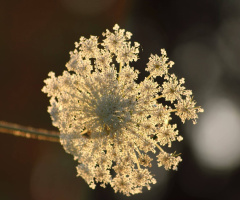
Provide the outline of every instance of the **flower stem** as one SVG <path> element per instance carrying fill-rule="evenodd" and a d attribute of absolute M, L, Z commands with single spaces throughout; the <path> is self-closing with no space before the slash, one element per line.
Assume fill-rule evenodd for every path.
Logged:
<path fill-rule="evenodd" d="M 161 95 L 156 97 L 152 100 L 156 100 L 160 98 L 163 98 L 163 95 Z"/>
<path fill-rule="evenodd" d="M 161 152 L 165 152 L 157 143 L 156 145 L 157 147 Z"/>
<path fill-rule="evenodd" d="M 119 66 L 118 78 L 118 82 L 120 79 L 120 75 L 122 68 L 122 63 L 120 63 Z"/>
<path fill-rule="evenodd" d="M 141 169 L 138 159 L 137 155 L 136 154 L 135 152 L 135 159 L 138 169 Z"/>
<path fill-rule="evenodd" d="M 54 131 L 50 131 L 42 129 L 38 129 L 30 127 L 20 125 L 3 121 L 0 121 L 0 132 L 3 133 L 11 134 L 17 136 L 21 136 L 27 138 L 42 140 L 54 142 L 59 142 L 59 132 Z"/>
<path fill-rule="evenodd" d="M 152 72 L 151 74 L 145 79 L 150 79 L 152 76 Z"/>

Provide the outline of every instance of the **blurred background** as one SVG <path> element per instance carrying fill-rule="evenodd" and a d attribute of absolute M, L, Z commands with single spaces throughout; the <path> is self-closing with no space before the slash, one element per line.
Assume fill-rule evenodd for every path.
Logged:
<path fill-rule="evenodd" d="M 142 194 L 129 197 L 114 193 L 112 188 L 103 189 L 98 186 L 95 190 L 90 189 L 83 179 L 76 176 L 76 163 L 71 155 L 67 154 L 59 143 L 28 139 L 0 133 L 0 200 L 69 200 L 104 199 L 119 200 L 123 199 L 192 200 L 235 200 L 240 199 L 240 72 L 240 0 L 203 0 L 199 1 L 185 0 L 49 0 L 0 0 L 0 89 L 1 93 L 0 104 L 0 120 L 16 123 L 23 125 L 52 130 L 56 130 L 51 124 L 50 115 L 46 112 L 50 101 L 41 89 L 49 71 L 54 71 L 59 76 L 65 68 L 65 64 L 69 59 L 69 51 L 74 50 L 74 42 L 78 40 L 80 36 L 88 37 L 92 35 L 100 36 L 107 29 L 112 29 L 116 22 L 123 28 L 133 33 L 132 40 L 140 43 L 142 48 L 139 62 L 132 64 L 145 76 L 144 69 L 151 53 L 159 54 L 161 48 L 165 48 L 171 60 L 176 63 L 171 71 L 181 77 L 186 77 L 186 87 L 193 90 L 194 98 L 205 109 L 204 113 L 199 115 L 198 123 L 194 126 L 191 121 L 184 124 L 177 123 L 184 140 L 179 144 L 175 144 L 178 152 L 182 153 L 183 162 L 179 166 L 178 172 L 168 171 L 153 166 L 152 170 L 158 182 L 149 192 L 146 188 Z"/>

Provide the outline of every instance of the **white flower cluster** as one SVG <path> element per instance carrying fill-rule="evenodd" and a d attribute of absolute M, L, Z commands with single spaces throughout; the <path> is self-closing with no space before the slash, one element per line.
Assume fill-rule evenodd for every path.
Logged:
<path fill-rule="evenodd" d="M 98 37 L 92 36 L 88 39 L 81 37 L 79 42 L 75 43 L 76 49 L 70 53 L 70 60 L 66 65 L 68 71 L 64 71 L 62 76 L 55 77 L 53 72 L 49 73 L 49 78 L 44 81 L 46 85 L 41 90 L 49 95 L 51 105 L 48 109 L 54 125 L 60 129 L 60 141 L 66 151 L 74 156 L 79 163 L 77 167 L 78 176 L 84 178 L 91 188 L 95 188 L 97 181 L 104 187 L 109 183 L 116 192 L 121 192 L 128 196 L 134 194 L 141 193 L 144 186 L 150 189 L 150 184 L 155 184 L 156 182 L 149 170 L 153 159 L 149 156 L 148 151 L 157 154 L 158 165 L 163 166 L 167 170 L 171 169 L 176 170 L 181 157 L 174 153 L 167 153 L 162 147 L 166 145 L 170 148 L 173 141 L 179 141 L 183 139 L 178 133 L 177 124 L 169 124 L 173 113 L 179 116 L 183 123 L 187 120 L 191 119 L 195 122 L 198 112 L 204 112 L 201 108 L 195 106 L 195 102 L 192 98 L 192 92 L 183 86 L 184 79 L 178 80 L 174 74 L 169 74 L 168 70 L 175 64 L 168 60 L 165 49 L 161 49 L 161 56 L 151 54 L 146 70 L 150 74 L 140 84 L 136 82 L 139 72 L 130 66 L 130 62 L 138 60 L 139 44 L 135 42 L 133 46 L 129 40 L 132 34 L 115 25 L 112 33 L 108 30 L 103 34 L 104 38 L 102 43 L 98 43 Z M 158 102 L 159 97 L 172 103 L 171 107 Z M 165 81 L 161 86 L 155 81 L 155 77 L 163 77 Z"/>

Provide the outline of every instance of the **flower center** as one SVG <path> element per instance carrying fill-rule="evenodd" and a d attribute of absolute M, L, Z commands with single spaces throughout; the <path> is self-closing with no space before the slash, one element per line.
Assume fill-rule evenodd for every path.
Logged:
<path fill-rule="evenodd" d="M 118 124 L 119 124 L 120 119 L 118 118 L 120 117 L 117 109 L 119 108 L 119 99 L 114 99 L 113 96 L 109 96 L 105 97 L 105 95 L 103 98 L 98 101 L 98 105 L 97 105 L 95 110 L 98 120 L 102 123 L 100 124 L 104 124 L 109 127 L 114 127 Z"/>
<path fill-rule="evenodd" d="M 103 134 L 107 134 L 107 135 L 116 133 L 121 129 L 126 126 L 126 124 L 130 119 L 131 118 L 130 111 L 131 110 L 127 99 L 124 99 L 120 94 L 119 96 L 118 92 L 110 91 L 112 92 L 104 92 L 97 100 L 94 108 L 92 114 L 96 121 L 94 121 L 98 124 L 97 128 L 99 132 L 100 130 Z"/>

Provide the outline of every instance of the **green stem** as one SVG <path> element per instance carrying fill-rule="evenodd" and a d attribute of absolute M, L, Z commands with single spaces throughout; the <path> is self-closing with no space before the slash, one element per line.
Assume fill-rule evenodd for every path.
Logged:
<path fill-rule="evenodd" d="M 2 121 L 0 121 L 0 132 L 3 133 L 11 134 L 15 136 L 19 136 L 27 138 L 42 140 L 54 142 L 59 142 L 59 132 L 45 130 L 43 129 L 38 129 L 30 127 L 20 125 Z"/>

